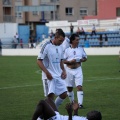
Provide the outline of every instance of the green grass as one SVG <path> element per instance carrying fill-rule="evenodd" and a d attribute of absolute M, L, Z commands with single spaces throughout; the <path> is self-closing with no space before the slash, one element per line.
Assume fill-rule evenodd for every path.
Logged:
<path fill-rule="evenodd" d="M 15 120 L 30 120 L 36 106 L 39 100 L 44 98 L 41 77 L 41 73 L 36 63 L 36 60 L 37 56 L 16 57 L 8 56 L 3 56 L 1 57 L 0 58 L 0 120 L 6 120 L 4 119 Z M 88 56 L 88 61 L 87 61 L 81 65 L 83 66 L 84 80 L 83 86 L 84 92 L 84 105 L 85 109 L 83 109 L 79 110 L 79 115 L 84 116 L 91 110 L 98 110 L 102 112 L 103 120 L 119 120 L 120 106 L 120 71 L 119 73 L 120 68 L 120 64 L 118 60 L 118 56 Z M 69 101 L 68 97 L 60 107 L 59 110 L 61 114 L 67 114 L 64 108 L 66 103 L 69 102 Z M 74 89 L 75 93 L 76 96 L 76 89 Z"/>

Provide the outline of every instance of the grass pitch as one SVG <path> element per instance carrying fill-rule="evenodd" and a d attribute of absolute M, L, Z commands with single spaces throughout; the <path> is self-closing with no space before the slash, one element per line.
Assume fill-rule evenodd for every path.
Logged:
<path fill-rule="evenodd" d="M 36 60 L 37 56 L 25 56 L 21 57 L 15 56 L 17 57 L 7 56 L 0 56 L 0 120 L 6 120 L 4 119 L 15 120 L 30 120 L 34 111 L 35 108 L 39 100 L 44 98 L 41 77 L 41 72 L 36 63 Z M 119 73 L 120 67 L 120 63 L 118 59 L 118 56 L 88 56 L 88 61 L 82 64 L 83 71 L 84 77 L 83 87 L 84 93 L 84 109 L 80 109 L 79 111 L 79 115 L 84 116 L 91 110 L 97 110 L 101 111 L 103 118 L 103 120 L 118 120 L 120 119 L 119 115 L 120 111 L 120 71 Z M 66 103 L 70 101 L 69 100 L 68 97 L 60 107 L 59 110 L 61 114 L 67 114 L 67 113 L 64 108 Z M 75 93 L 75 98 L 76 96 L 76 89 L 74 89 Z"/>

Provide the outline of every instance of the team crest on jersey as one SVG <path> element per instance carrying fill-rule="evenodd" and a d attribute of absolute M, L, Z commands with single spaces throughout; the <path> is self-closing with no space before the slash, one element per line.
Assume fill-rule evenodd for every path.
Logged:
<path fill-rule="evenodd" d="M 74 51 L 73 54 L 76 55 L 76 51 Z"/>
<path fill-rule="evenodd" d="M 56 47 L 56 53 L 58 53 L 58 49 Z"/>

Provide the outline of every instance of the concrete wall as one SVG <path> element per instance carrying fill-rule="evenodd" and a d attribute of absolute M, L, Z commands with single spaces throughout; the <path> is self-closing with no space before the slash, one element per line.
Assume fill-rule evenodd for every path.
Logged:
<path fill-rule="evenodd" d="M 0 23 L 0 38 L 13 38 L 16 33 L 17 31 L 18 33 L 18 24 L 16 23 Z"/>
<path fill-rule="evenodd" d="M 38 49 L 3 49 L 2 52 L 2 56 L 37 56 L 40 50 L 41 49 L 36 48 Z M 103 47 L 101 48 L 84 48 L 88 56 L 89 55 L 119 55 L 120 49 L 120 47 Z"/>

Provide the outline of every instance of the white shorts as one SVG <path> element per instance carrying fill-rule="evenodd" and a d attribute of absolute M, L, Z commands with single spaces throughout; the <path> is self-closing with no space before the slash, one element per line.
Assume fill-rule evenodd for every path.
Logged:
<path fill-rule="evenodd" d="M 48 94 L 53 93 L 58 96 L 67 91 L 65 80 L 60 77 L 58 78 L 53 78 L 52 80 L 48 80 Z"/>
<path fill-rule="evenodd" d="M 75 69 L 71 69 L 67 67 L 66 66 L 66 71 L 67 75 L 66 80 L 66 86 L 69 87 L 67 86 L 72 87 L 74 87 L 79 85 L 82 86 L 83 82 L 83 76 L 82 69 L 83 68 L 79 67 Z"/>
<path fill-rule="evenodd" d="M 48 84 L 46 75 L 42 70 L 42 80 L 43 86 L 44 94 L 45 98 L 48 94 Z"/>
<path fill-rule="evenodd" d="M 43 84 L 44 96 L 46 97 L 48 94 L 48 80 L 46 79 L 42 79 Z"/>

